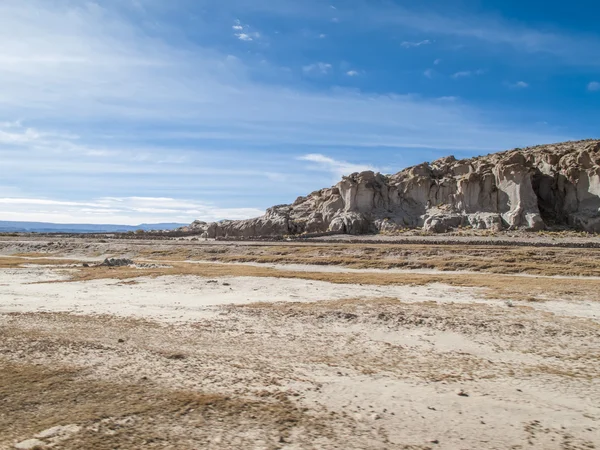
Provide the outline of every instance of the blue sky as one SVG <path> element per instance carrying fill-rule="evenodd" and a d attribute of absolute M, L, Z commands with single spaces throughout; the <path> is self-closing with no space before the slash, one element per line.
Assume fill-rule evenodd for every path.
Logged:
<path fill-rule="evenodd" d="M 600 110 L 600 4 L 591 1 L 441 0 L 404 1 L 380 0 L 102 0 L 1 0 L 0 15 L 0 220 L 35 220 L 61 222 L 122 223 L 234 219 L 259 215 L 269 205 L 292 202 L 296 197 L 335 183 L 343 175 L 368 168 L 390 174 L 410 165 L 448 155 L 468 157 L 516 147 L 599 136 Z"/>

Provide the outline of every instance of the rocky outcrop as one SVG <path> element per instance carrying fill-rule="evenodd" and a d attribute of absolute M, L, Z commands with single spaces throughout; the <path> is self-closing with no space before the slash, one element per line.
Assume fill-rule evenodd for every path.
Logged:
<path fill-rule="evenodd" d="M 547 227 L 562 226 L 593 232 L 600 232 L 600 140 L 587 140 L 519 149 L 458 161 L 452 156 L 408 168 L 389 176 L 369 171 L 350 175 L 342 179 L 336 186 L 316 191 L 305 197 L 299 197 L 292 205 L 281 205 L 269 208 L 264 216 L 249 220 L 208 223 L 196 221 L 184 230 L 197 232 L 209 238 L 271 236 L 332 232 L 350 234 L 361 234 L 373 232 L 392 232 L 400 229 L 421 227 L 425 230 L 440 233 L 460 226 L 494 230 L 517 229 L 539 230 Z"/>

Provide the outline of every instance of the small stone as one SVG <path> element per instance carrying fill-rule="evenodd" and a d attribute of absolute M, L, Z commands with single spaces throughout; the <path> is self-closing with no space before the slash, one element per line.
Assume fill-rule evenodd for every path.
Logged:
<path fill-rule="evenodd" d="M 80 431 L 80 427 L 74 424 L 62 426 L 56 426 L 45 430 L 35 435 L 35 438 L 44 439 L 50 438 L 54 437 L 58 435 L 68 435 L 76 433 Z"/>
<path fill-rule="evenodd" d="M 374 420 L 378 420 L 381 419 L 381 416 L 378 414 L 374 414 L 370 417 Z"/>
<path fill-rule="evenodd" d="M 461 390 L 456 391 L 458 396 L 467 397 L 469 397 L 469 394 L 464 391 L 465 390 L 459 389 Z"/>
<path fill-rule="evenodd" d="M 100 266 L 113 267 L 123 267 L 133 265 L 134 263 L 132 260 L 124 258 L 106 258 Z"/>
<path fill-rule="evenodd" d="M 30 439 L 23 441 L 14 445 L 14 448 L 24 450 L 31 450 L 37 447 L 46 447 L 46 443 L 38 439 Z"/>
<path fill-rule="evenodd" d="M 439 444 L 439 440 L 437 439 L 433 439 L 435 440 L 431 440 L 430 443 L 435 444 Z"/>
<path fill-rule="evenodd" d="M 126 341 L 124 339 L 120 338 L 118 339 L 118 343 L 123 343 Z"/>

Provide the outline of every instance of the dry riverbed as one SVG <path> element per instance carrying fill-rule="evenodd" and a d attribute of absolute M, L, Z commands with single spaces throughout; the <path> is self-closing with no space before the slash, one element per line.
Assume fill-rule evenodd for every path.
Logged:
<path fill-rule="evenodd" d="M 588 249 L 406 244 L 270 244 L 97 240 L 14 237 L 0 241 L 0 448 L 111 449 L 160 448 L 207 449 L 588 449 L 600 447 L 600 249 Z M 96 266 L 106 257 L 130 257 L 136 264 L 123 267 Z"/>

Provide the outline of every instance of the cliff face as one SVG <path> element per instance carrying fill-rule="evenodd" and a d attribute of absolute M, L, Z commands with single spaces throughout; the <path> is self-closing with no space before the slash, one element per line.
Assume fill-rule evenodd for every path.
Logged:
<path fill-rule="evenodd" d="M 469 226 L 479 229 L 511 229 L 520 228 L 538 230 L 548 226 L 561 225 L 591 232 L 600 232 L 600 140 L 587 140 L 519 149 L 459 161 L 451 156 L 405 169 L 391 176 L 370 172 L 355 173 L 342 179 L 335 187 L 315 191 L 306 197 L 299 197 L 292 205 L 280 205 L 269 208 L 264 216 L 253 219 L 215 223 L 195 222 L 186 229 L 197 231 L 210 238 L 225 236 L 245 237 L 327 232 L 354 234 L 421 227 L 427 231 L 444 232 L 457 226 Z"/>

